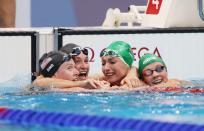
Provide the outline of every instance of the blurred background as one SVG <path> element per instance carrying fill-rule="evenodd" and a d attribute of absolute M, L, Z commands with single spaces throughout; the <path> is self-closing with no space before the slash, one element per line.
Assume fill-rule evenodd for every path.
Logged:
<path fill-rule="evenodd" d="M 105 17 L 107 9 L 110 8 L 118 8 L 123 12 L 127 12 L 128 10 L 129 5 L 146 5 L 147 1 L 148 0 L 16 0 L 16 27 L 60 27 L 68 27 L 89 26 L 101 26 Z"/>

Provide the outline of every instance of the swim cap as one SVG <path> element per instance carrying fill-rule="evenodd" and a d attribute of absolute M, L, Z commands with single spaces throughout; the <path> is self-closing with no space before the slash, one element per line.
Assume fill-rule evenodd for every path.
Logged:
<path fill-rule="evenodd" d="M 116 41 L 112 43 L 103 51 L 102 52 L 102 53 L 105 52 L 113 51 L 114 52 L 118 55 L 119 59 L 120 57 L 122 61 L 130 67 L 131 67 L 134 59 L 134 56 L 131 50 L 131 46 L 127 43 L 123 41 Z M 108 54 L 102 54 L 101 57 L 104 56 L 110 55 Z"/>
<path fill-rule="evenodd" d="M 72 54 L 72 56 L 76 56 L 80 54 L 82 50 L 83 54 L 88 55 L 88 50 L 84 48 L 82 48 L 78 45 L 71 43 L 69 43 L 60 48 L 60 52 L 61 51 L 67 54 Z"/>
<path fill-rule="evenodd" d="M 142 72 L 145 67 L 153 63 L 158 62 L 165 66 L 166 68 L 166 66 L 163 60 L 159 57 L 153 54 L 146 54 L 142 56 L 139 61 L 139 70 L 138 68 L 139 77 L 142 78 Z"/>
<path fill-rule="evenodd" d="M 63 53 L 69 54 L 73 52 L 73 48 L 79 47 L 81 46 L 71 43 L 69 43 L 65 45 L 60 48 L 60 51 L 65 52 Z"/>
<path fill-rule="evenodd" d="M 39 63 L 39 68 L 40 74 L 41 74 L 45 77 L 52 77 L 61 65 L 62 64 L 66 61 L 69 61 L 71 58 L 71 56 L 61 52 L 57 51 L 52 51 L 48 53 L 46 53 L 40 58 Z"/>

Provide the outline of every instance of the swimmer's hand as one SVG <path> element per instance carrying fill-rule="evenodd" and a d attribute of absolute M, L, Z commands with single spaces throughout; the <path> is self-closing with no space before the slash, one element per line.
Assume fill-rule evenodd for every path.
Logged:
<path fill-rule="evenodd" d="M 146 85 L 145 83 L 138 78 L 132 78 L 126 77 L 121 81 L 121 85 L 126 86 L 130 88 L 138 87 Z"/>
<path fill-rule="evenodd" d="M 98 80 L 97 83 L 99 88 L 102 89 L 109 89 L 110 87 L 110 83 L 106 81 L 102 80 L 103 81 Z"/>
<path fill-rule="evenodd" d="M 141 81 L 138 77 L 138 73 L 136 72 L 138 72 L 136 67 L 131 67 L 131 68 L 126 76 L 121 82 L 121 84 L 120 82 L 121 86 L 126 86 L 130 88 L 144 86 L 145 84 L 145 83 Z"/>
<path fill-rule="evenodd" d="M 81 87 L 83 88 L 90 89 L 97 89 L 105 87 L 111 85 L 109 83 L 105 81 L 101 81 L 92 79 L 87 79 L 89 80 L 81 81 L 83 82 Z"/>

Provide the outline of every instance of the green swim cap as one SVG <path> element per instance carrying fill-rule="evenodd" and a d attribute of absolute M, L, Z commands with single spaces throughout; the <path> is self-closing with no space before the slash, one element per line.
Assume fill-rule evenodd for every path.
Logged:
<path fill-rule="evenodd" d="M 153 54 L 146 54 L 142 56 L 139 61 L 139 70 L 138 68 L 139 77 L 142 78 L 142 72 L 145 67 L 155 62 L 159 62 L 160 63 L 166 67 L 166 66 L 163 60 L 159 57 Z"/>
<path fill-rule="evenodd" d="M 103 52 L 106 52 L 112 51 L 114 52 L 118 55 L 119 59 L 120 57 L 122 61 L 130 67 L 131 67 L 134 59 L 134 56 L 131 50 L 131 46 L 127 43 L 123 41 L 116 41 L 112 43 L 103 51 L 101 52 L 105 54 L 100 55 L 102 56 L 100 57 L 104 56 L 111 55 Z"/>

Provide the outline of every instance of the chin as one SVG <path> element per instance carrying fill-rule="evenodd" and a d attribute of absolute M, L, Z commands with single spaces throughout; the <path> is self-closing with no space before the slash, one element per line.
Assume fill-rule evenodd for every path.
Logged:
<path fill-rule="evenodd" d="M 120 85 L 120 81 L 114 80 L 108 80 L 108 82 L 114 85 L 118 85 L 119 86 Z"/>
<path fill-rule="evenodd" d="M 162 81 L 158 83 L 152 83 L 151 85 L 153 86 L 165 83 L 166 82 Z"/>

